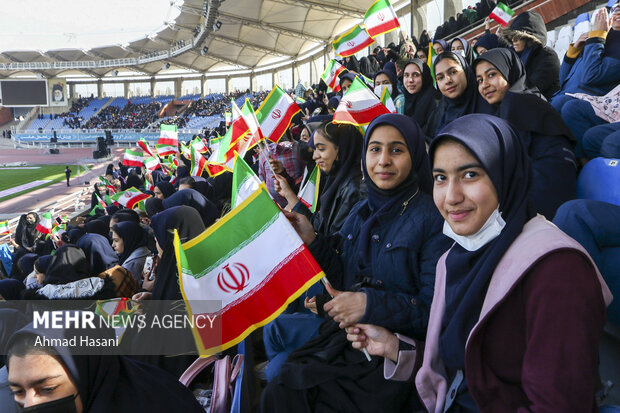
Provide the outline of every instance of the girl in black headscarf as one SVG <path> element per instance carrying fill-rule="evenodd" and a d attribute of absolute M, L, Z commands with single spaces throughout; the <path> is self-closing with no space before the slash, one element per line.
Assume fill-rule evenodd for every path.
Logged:
<path fill-rule="evenodd" d="M 43 236 L 36 228 L 40 219 L 38 214 L 34 212 L 30 212 L 21 216 L 15 231 L 15 236 L 13 240 L 14 246 L 29 250 L 33 248 L 37 240 Z"/>
<path fill-rule="evenodd" d="M 512 46 L 504 40 L 504 38 L 492 33 L 486 33 L 478 39 L 474 47 L 475 52 L 480 55 L 490 50 L 497 48 L 512 48 Z"/>
<path fill-rule="evenodd" d="M 76 245 L 83 250 L 89 262 L 92 275 L 97 275 L 106 270 L 118 264 L 118 257 L 112 248 L 107 238 L 95 233 L 93 233 L 82 236 Z"/>
<path fill-rule="evenodd" d="M 446 41 L 442 39 L 437 39 L 433 41 L 433 46 L 432 46 L 435 51 L 436 55 L 439 55 L 445 52 L 450 51 L 450 47 Z"/>
<path fill-rule="evenodd" d="M 137 189 L 144 189 L 144 181 L 140 176 L 139 177 L 135 171 L 132 171 L 129 175 L 123 189 L 128 189 L 133 187 Z"/>
<path fill-rule="evenodd" d="M 472 66 L 474 59 L 474 54 L 472 49 L 468 41 L 464 38 L 459 37 L 452 40 L 451 45 L 451 51 L 462 55 L 465 59 L 468 64 Z"/>
<path fill-rule="evenodd" d="M 98 234 L 107 238 L 109 237 L 109 225 L 102 219 L 97 219 L 88 222 L 84 224 L 84 228 L 87 233 L 93 233 Z"/>
<path fill-rule="evenodd" d="M 155 188 L 154 193 L 156 198 L 158 198 L 162 200 L 167 198 L 174 194 L 175 190 L 174 186 L 169 182 L 167 181 L 161 181 L 156 184 L 155 183 Z"/>
<path fill-rule="evenodd" d="M 130 221 L 119 222 L 112 227 L 112 246 L 118 255 L 120 264 L 132 274 L 139 284 L 142 282 L 142 271 L 146 259 L 150 254 L 147 244 L 147 239 L 146 234 L 142 227 L 134 222 Z"/>
<path fill-rule="evenodd" d="M 70 244 L 77 245 L 81 237 L 83 237 L 86 233 L 84 229 L 80 227 L 76 227 L 69 230 L 67 235 L 68 243 Z"/>
<path fill-rule="evenodd" d="M 75 337 L 88 337 L 108 341 L 114 339 L 113 329 L 100 328 L 95 331 L 91 330 L 35 328 L 30 324 L 13 335 L 9 341 L 7 363 L 11 387 L 15 395 L 15 400 L 19 405 L 40 411 L 49 411 L 69 413 L 142 412 L 168 412 L 177 411 L 197 413 L 204 412 L 189 389 L 182 385 L 176 378 L 153 366 L 118 355 L 103 355 L 91 352 L 86 355 L 75 355 L 59 344 Z M 26 368 L 28 376 L 43 379 L 54 376 L 55 387 L 51 387 L 41 397 L 33 399 L 24 395 L 34 391 L 32 381 L 23 380 L 17 372 L 24 373 Z M 34 369 L 33 362 L 40 361 Z M 42 346 L 36 343 L 51 343 Z"/>
<path fill-rule="evenodd" d="M 203 195 L 196 190 L 188 188 L 188 189 L 179 190 L 169 197 L 163 200 L 162 205 L 166 209 L 176 206 L 186 205 L 192 207 L 197 210 L 202 218 L 204 226 L 207 227 L 211 225 L 219 216 L 219 214 L 216 206 Z"/>
<path fill-rule="evenodd" d="M 509 49 L 498 48 L 487 52 L 477 59 L 474 67 L 476 71 L 479 93 L 492 107 L 496 115 L 510 122 L 518 131 L 532 160 L 532 187 L 531 196 L 537 211 L 552 220 L 558 207 L 565 202 L 575 198 L 577 173 L 575 156 L 573 150 L 575 138 L 560 116 L 551 105 L 542 99 L 537 89 L 531 90 L 527 88 L 525 70 L 523 64 L 515 52 Z"/>
<path fill-rule="evenodd" d="M 344 327 L 355 322 L 380 324 L 424 339 L 437 259 L 449 246 L 448 239 L 441 234 L 442 219 L 435 208 L 430 194 L 432 185 L 423 132 L 411 118 L 397 114 L 386 114 L 376 118 L 367 129 L 364 144 L 363 169 L 368 188 L 368 199 L 360 202 L 353 208 L 339 234 L 329 238 L 316 234 L 308 221 L 298 213 L 287 215 L 334 287 L 327 290 L 334 298 L 323 305 L 324 298 L 308 299 L 307 304 L 321 314 L 329 317 L 321 325 L 316 337 L 291 354 L 283 365 L 280 376 L 271 381 L 263 394 L 261 412 L 319 411 L 325 405 L 333 411 L 400 411 L 409 393 L 407 387 L 383 380 L 383 362 L 379 358 L 368 362 L 361 353 L 356 354 L 346 341 Z M 267 327 L 264 334 L 269 337 L 282 321 L 278 319 Z M 286 327 L 294 328 L 297 324 L 293 313 L 291 325 Z M 300 331 L 298 335 L 308 340 L 307 332 Z"/>
<path fill-rule="evenodd" d="M 598 357 L 598 343 L 605 320 L 605 304 L 611 300 L 611 295 L 586 250 L 535 211 L 529 200 L 531 178 L 529 158 L 521 139 L 506 121 L 489 115 L 474 114 L 465 116 L 444 128 L 429 148 L 435 182 L 434 201 L 445 220 L 444 230 L 456 243 L 439 261 L 422 365 L 415 378 L 418 393 L 428 411 L 467 412 L 505 412 L 523 410 L 537 411 L 551 405 L 560 411 L 596 411 L 595 399 Z M 396 337 L 384 329 L 359 325 L 347 330 L 356 348 L 367 348 L 370 353 L 386 357 L 386 379 L 407 380 L 422 355 L 414 349 L 403 350 L 398 341 L 413 342 L 401 337 Z"/>
<path fill-rule="evenodd" d="M 82 250 L 74 245 L 67 244 L 58 248 L 55 253 L 49 266 L 45 272 L 45 277 L 43 285 L 52 284 L 64 284 L 86 278 L 90 276 L 90 267 L 89 262 Z"/>
<path fill-rule="evenodd" d="M 374 92 L 378 98 L 381 98 L 383 88 L 387 88 L 390 95 L 392 99 L 396 99 L 400 94 L 398 86 L 398 80 L 397 76 L 395 72 L 386 68 L 377 72 L 376 72 L 373 79 L 374 83 Z"/>
<path fill-rule="evenodd" d="M 429 121 L 438 104 L 441 95 L 433 85 L 433 80 L 428 65 L 423 61 L 419 59 L 411 59 L 405 66 L 403 72 L 403 97 L 404 101 L 402 114 L 410 117 L 414 119 L 422 129 L 424 133 L 428 136 Z"/>

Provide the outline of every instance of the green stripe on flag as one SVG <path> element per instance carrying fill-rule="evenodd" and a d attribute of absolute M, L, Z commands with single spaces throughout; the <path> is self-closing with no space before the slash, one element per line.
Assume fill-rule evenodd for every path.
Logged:
<path fill-rule="evenodd" d="M 183 249 L 187 258 L 194 268 L 198 268 L 202 270 L 194 272 L 191 268 L 183 267 L 191 271 L 194 278 L 200 278 L 211 271 L 254 240 L 265 230 L 276 221 L 280 213 L 279 209 L 267 193 L 266 187 L 262 184 L 259 190 L 196 238 L 183 244 Z"/>

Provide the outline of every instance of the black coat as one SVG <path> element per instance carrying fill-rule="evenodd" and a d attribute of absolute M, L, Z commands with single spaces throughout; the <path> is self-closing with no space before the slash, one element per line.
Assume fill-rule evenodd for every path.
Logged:
<path fill-rule="evenodd" d="M 549 47 L 543 46 L 539 46 L 533 50 L 525 66 L 527 75 L 526 84 L 529 88 L 537 87 L 548 101 L 560 88 L 559 71 L 560 73 L 560 61 L 555 51 Z"/>

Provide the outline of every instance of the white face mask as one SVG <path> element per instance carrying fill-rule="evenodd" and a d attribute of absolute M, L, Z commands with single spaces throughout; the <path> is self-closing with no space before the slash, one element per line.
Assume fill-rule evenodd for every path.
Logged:
<path fill-rule="evenodd" d="M 506 224 L 502 217 L 498 209 L 496 209 L 487 220 L 480 230 L 474 234 L 466 236 L 462 236 L 455 233 L 450 226 L 447 221 L 444 221 L 443 232 L 444 234 L 452 239 L 462 247 L 469 251 L 475 251 L 482 247 L 494 239 L 499 235 Z"/>
<path fill-rule="evenodd" d="M 465 51 L 463 50 L 456 50 L 452 53 L 458 54 L 465 58 Z"/>
<path fill-rule="evenodd" d="M 378 85 L 374 87 L 374 92 L 380 99 L 382 94 L 384 88 L 388 88 L 387 89 L 391 96 L 392 94 L 392 85 Z"/>

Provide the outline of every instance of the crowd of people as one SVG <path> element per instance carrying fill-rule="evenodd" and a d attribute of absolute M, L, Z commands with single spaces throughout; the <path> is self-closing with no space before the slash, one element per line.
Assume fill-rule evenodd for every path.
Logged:
<path fill-rule="evenodd" d="M 265 358 L 245 361 L 263 381 L 259 412 L 368 412 L 429 411 L 434 412 L 597 411 L 599 344 L 606 322 L 620 324 L 620 307 L 610 302 L 618 291 L 619 254 L 605 253 L 620 248 L 620 205 L 576 198 L 577 176 L 590 159 L 601 156 L 620 158 L 617 112 L 597 106 L 596 98 L 610 94 L 620 83 L 620 4 L 596 14 L 591 31 L 572 45 L 562 62 L 547 48 L 544 20 L 534 11 L 518 13 L 499 35 L 487 33 L 472 44 L 464 38 L 432 40 L 437 57 L 430 68 L 413 41 L 381 48 L 363 61 L 344 59 L 348 71 L 339 77 L 340 92 L 329 91 L 323 82 L 303 91 L 305 102 L 280 141 L 256 147 L 244 155 L 326 275 L 324 280 L 311 286 L 248 342 Z M 179 166 L 170 172 L 109 164 L 102 183 L 94 184 L 90 214 L 46 238 L 36 229 L 41 218 L 34 212 L 22 216 L 13 239 L 12 269 L 0 283 L 0 295 L 6 300 L 131 298 L 139 302 L 182 299 L 173 242 L 175 229 L 182 242 L 195 238 L 231 209 L 232 174 L 190 176 L 190 160 L 178 154 Z M 69 411 L 202 411 L 191 392 L 176 381 L 196 356 L 83 356 L 67 354 L 54 346 L 35 347 L 37 337 L 53 337 L 54 332 L 33 329 L 24 318 L 0 309 L 6 358 L 0 379 L 8 382 L 12 395 L 3 394 L 2 408 L 62 404 Z M 334 121 L 333 113 L 359 73 L 372 78 L 377 96 L 387 87 L 397 112 L 376 116 L 364 129 Z M 133 187 L 151 196 L 133 210 L 110 204 L 98 207 L 110 194 Z M 316 167 L 320 170 L 317 205 L 310 208 L 297 197 Z M 229 96 L 196 101 L 187 113 L 195 116 L 225 109 Z M 133 331 L 130 344 L 154 346 L 159 342 Z M 50 376 L 59 383 L 43 396 L 36 386 Z M 251 99 L 255 108 L 266 95 L 256 93 Z"/>

